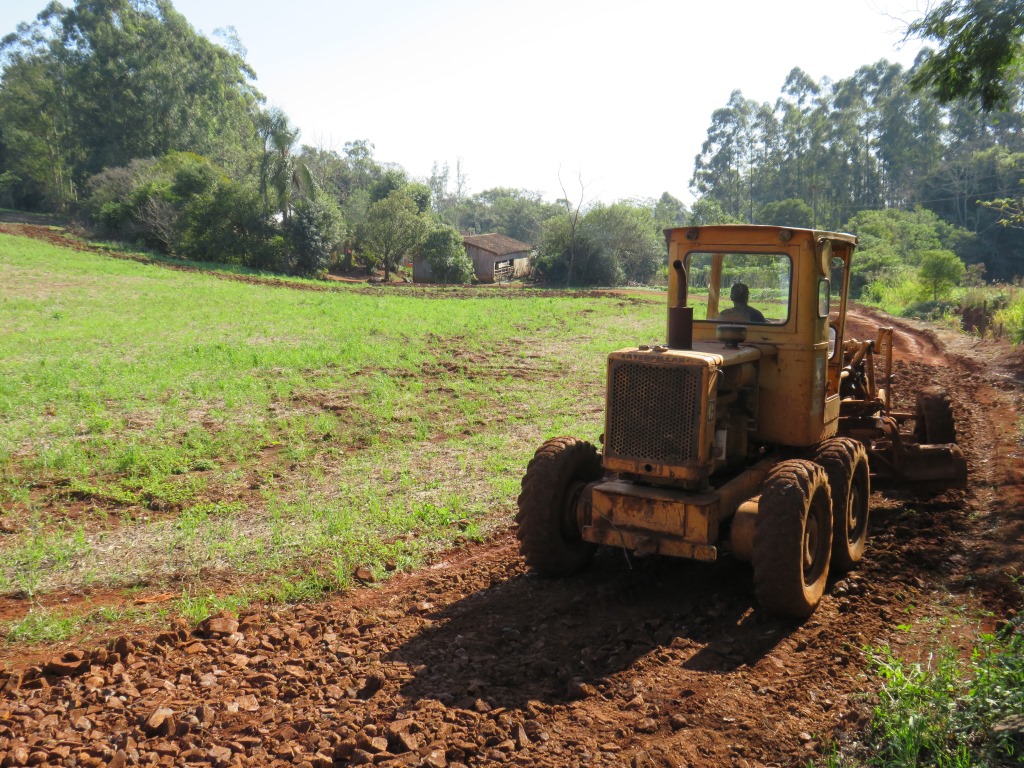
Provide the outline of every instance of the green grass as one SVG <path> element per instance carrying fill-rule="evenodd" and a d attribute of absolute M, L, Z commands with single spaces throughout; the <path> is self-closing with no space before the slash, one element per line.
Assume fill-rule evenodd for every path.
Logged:
<path fill-rule="evenodd" d="M 1021 737 L 996 729 L 1007 718 L 1024 714 L 1024 624 L 1018 619 L 997 635 L 983 635 L 967 659 L 948 648 L 923 662 L 909 663 L 896 657 L 886 648 L 871 653 L 872 666 L 883 682 L 867 742 L 870 755 L 865 758 L 830 756 L 824 764 L 836 768 L 867 766 L 874 768 L 902 768 L 906 766 L 945 768 L 986 768 L 1021 764 L 1024 760 L 1024 742 Z"/>
<path fill-rule="evenodd" d="M 920 282 L 911 269 L 872 283 L 858 301 L 877 307 L 894 316 L 918 318 L 945 325 L 955 331 L 963 328 L 962 315 L 965 310 L 977 319 L 984 313 L 987 317 L 984 330 L 986 336 L 1005 339 L 1016 345 L 1024 342 L 1024 291 L 1019 284 L 994 283 L 982 286 L 953 288 L 943 295 L 939 301 L 933 301 L 929 288 Z"/>
<path fill-rule="evenodd" d="M 664 308 L 660 297 L 565 296 L 527 289 L 354 288 L 321 292 L 253 284 L 58 248 L 29 239 L 0 235 L 0 487 L 0 512 L 15 532 L 0 537 L 0 592 L 38 593 L 87 586 L 184 585 L 189 595 L 208 595 L 208 575 L 239 574 L 250 594 L 286 600 L 348 585 L 360 565 L 383 575 L 385 562 L 408 568 L 457 541 L 481 538 L 510 520 L 520 477 L 533 450 L 545 438 L 565 433 L 595 440 L 601 431 L 605 357 L 614 348 L 664 340 Z"/>
<path fill-rule="evenodd" d="M 79 635 L 88 628 L 100 629 L 113 623 L 133 619 L 142 619 L 152 611 L 114 606 L 107 606 L 85 612 L 64 612 L 38 608 L 31 609 L 21 620 L 7 624 L 0 636 L 12 642 L 39 643 L 51 643 L 64 641 Z"/>

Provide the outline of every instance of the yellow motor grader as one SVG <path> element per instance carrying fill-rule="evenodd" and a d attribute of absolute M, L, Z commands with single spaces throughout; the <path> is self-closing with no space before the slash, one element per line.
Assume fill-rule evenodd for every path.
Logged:
<path fill-rule="evenodd" d="M 879 328 L 875 339 L 849 340 L 845 332 L 851 261 L 858 239 L 848 234 L 770 226 L 725 225 L 667 229 L 669 277 L 667 343 L 620 350 L 609 354 L 603 450 L 571 436 L 550 439 L 539 448 L 527 469 L 518 500 L 517 534 L 526 563 L 540 575 L 565 575 L 587 567 L 598 544 L 622 548 L 639 556 L 656 554 L 711 561 L 723 550 L 752 563 L 757 598 L 763 609 L 776 614 L 806 618 L 820 603 L 829 574 L 846 571 L 862 557 L 867 537 L 871 478 L 952 486 L 966 483 L 966 460 L 958 447 L 949 397 L 936 387 L 917 393 L 915 412 L 896 412 L 892 398 L 893 328 Z"/>

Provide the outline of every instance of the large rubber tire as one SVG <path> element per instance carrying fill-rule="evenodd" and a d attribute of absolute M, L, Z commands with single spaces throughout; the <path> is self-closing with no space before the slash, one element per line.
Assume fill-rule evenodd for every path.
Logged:
<path fill-rule="evenodd" d="M 547 441 L 537 450 L 526 471 L 518 499 L 517 530 L 516 535 L 520 542 L 520 550 L 528 566 L 541 576 L 562 576 L 580 571 L 590 563 L 597 545 L 582 540 L 576 518 L 576 502 L 582 489 L 587 483 L 600 479 L 603 473 L 600 456 L 593 444 L 570 437 L 559 437 Z"/>
<path fill-rule="evenodd" d="M 779 463 L 768 476 L 761 495 L 755 530 L 752 562 L 754 571 L 755 592 L 762 608 L 772 614 L 801 618 L 809 617 L 819 605 L 828 578 L 833 530 L 831 502 L 827 477 L 823 468 L 813 462 L 804 460 L 788 460 Z"/>
<path fill-rule="evenodd" d="M 926 388 L 918 392 L 916 397 L 914 438 L 916 442 L 923 444 L 944 444 L 956 442 L 955 420 L 950 399 L 945 390 L 936 386 Z"/>
<path fill-rule="evenodd" d="M 832 554 L 830 568 L 833 573 L 844 573 L 862 558 L 866 543 L 869 517 L 870 477 L 867 451 L 860 442 L 847 437 L 839 437 L 823 441 L 815 452 L 814 461 L 823 467 L 827 476 L 832 504 L 833 528 Z"/>

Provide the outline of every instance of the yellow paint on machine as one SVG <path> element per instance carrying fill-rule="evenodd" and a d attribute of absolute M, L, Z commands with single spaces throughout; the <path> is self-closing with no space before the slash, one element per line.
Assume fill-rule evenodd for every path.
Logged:
<path fill-rule="evenodd" d="M 712 544 L 719 539 L 718 517 L 720 500 L 716 494 L 702 494 L 665 488 L 645 487 L 614 481 L 597 484 L 591 491 L 589 515 L 582 528 L 583 538 L 589 541 L 633 549 L 642 554 L 664 554 L 706 560 L 716 560 L 718 550 Z"/>

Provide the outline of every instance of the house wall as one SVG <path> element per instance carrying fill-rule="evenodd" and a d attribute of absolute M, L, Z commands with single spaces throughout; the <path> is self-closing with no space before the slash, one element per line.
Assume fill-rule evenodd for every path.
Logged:
<path fill-rule="evenodd" d="M 473 265 L 474 273 L 477 279 L 481 282 L 493 282 L 493 274 L 494 254 L 483 250 L 476 246 L 470 245 L 466 245 L 466 252 Z"/>
<path fill-rule="evenodd" d="M 513 271 L 511 278 L 526 277 L 529 273 L 529 261 L 528 254 L 520 252 L 500 256 L 472 245 L 466 245 L 466 252 L 472 263 L 476 277 L 481 282 L 491 283 L 495 281 L 495 265 L 502 262 L 513 261 Z"/>
<path fill-rule="evenodd" d="M 425 258 L 416 257 L 413 262 L 413 279 L 414 283 L 431 283 L 435 281 L 431 266 Z"/>

